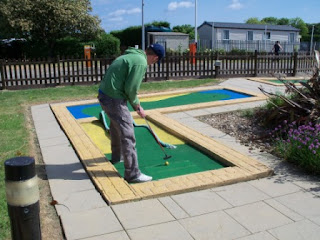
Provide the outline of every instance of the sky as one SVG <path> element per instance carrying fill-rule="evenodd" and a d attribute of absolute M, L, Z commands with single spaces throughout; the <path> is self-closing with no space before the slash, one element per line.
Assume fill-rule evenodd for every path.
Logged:
<path fill-rule="evenodd" d="M 320 23 L 320 0 L 225 0 L 183 0 L 179 1 L 167 0 L 144 0 L 144 24 L 150 23 L 154 21 L 165 21 L 170 23 L 170 27 L 187 24 L 200 26 L 205 21 L 243 23 L 249 18 L 256 17 L 260 20 L 265 17 L 288 18 L 294 18 L 299 17 L 307 23 Z M 91 0 L 91 5 L 93 9 L 92 14 L 98 16 L 101 20 L 101 27 L 108 33 L 115 30 L 122 30 L 128 27 L 142 25 L 142 0 Z M 197 1 L 197 11 L 194 8 Z M 195 12 L 197 12 L 197 18 L 195 16 Z"/>

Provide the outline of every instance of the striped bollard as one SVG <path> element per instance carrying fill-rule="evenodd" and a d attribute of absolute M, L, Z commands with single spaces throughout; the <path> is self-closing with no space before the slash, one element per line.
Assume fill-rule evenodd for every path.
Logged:
<path fill-rule="evenodd" d="M 38 183 L 35 168 L 35 160 L 31 157 L 17 157 L 6 160 L 4 163 L 5 167 L 5 183 L 7 200 L 8 210 L 11 226 L 11 234 L 13 240 L 37 240 L 41 239 L 40 220 L 39 213 L 40 209 L 39 202 L 39 194 Z"/>

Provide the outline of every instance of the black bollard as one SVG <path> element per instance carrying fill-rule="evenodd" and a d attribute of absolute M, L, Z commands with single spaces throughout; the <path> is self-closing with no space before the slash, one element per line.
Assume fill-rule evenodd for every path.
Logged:
<path fill-rule="evenodd" d="M 11 234 L 13 240 L 40 240 L 41 238 L 40 220 L 39 213 L 40 209 L 39 202 L 39 192 L 36 173 L 35 170 L 35 160 L 31 157 L 17 157 L 9 159 L 4 162 L 5 168 L 5 182 L 8 210 L 11 226 Z"/>

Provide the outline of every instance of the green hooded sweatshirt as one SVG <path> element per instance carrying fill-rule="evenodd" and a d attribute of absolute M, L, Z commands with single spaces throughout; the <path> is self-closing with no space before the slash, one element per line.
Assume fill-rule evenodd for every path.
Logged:
<path fill-rule="evenodd" d="M 132 107 L 134 107 L 140 104 L 137 94 L 147 69 L 147 58 L 145 52 L 141 50 L 133 48 L 128 48 L 123 55 L 115 59 L 109 67 L 101 82 L 99 89 L 106 95 L 113 98 L 120 99 L 124 99 L 128 100 Z"/>

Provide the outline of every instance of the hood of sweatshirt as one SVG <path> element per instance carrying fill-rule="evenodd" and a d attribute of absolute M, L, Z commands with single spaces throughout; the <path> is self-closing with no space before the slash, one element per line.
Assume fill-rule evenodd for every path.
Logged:
<path fill-rule="evenodd" d="M 132 47 L 130 47 L 126 50 L 125 50 L 124 54 L 137 54 L 141 55 L 146 56 L 145 52 L 143 50 L 134 48 Z"/>

